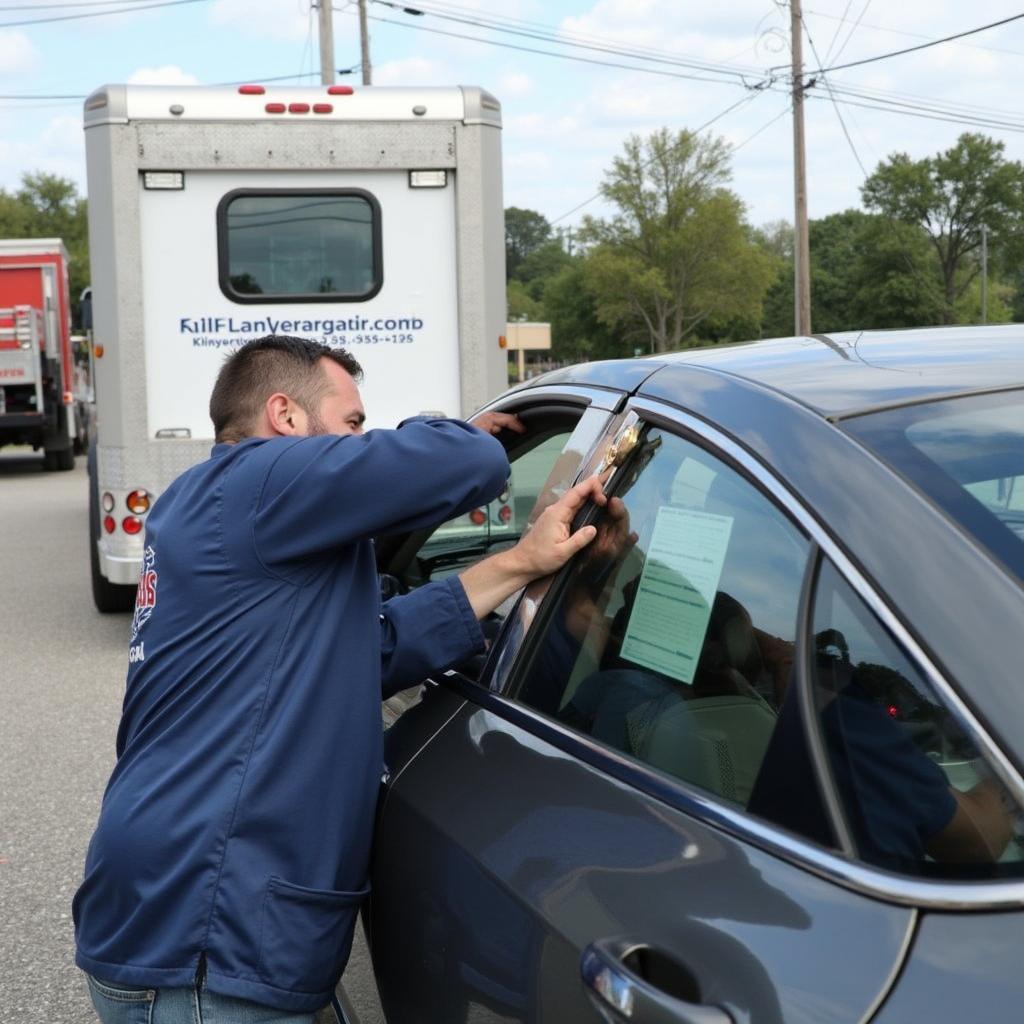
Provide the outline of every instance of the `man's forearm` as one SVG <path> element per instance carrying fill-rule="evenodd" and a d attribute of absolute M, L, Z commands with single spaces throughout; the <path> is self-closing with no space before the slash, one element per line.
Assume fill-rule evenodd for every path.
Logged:
<path fill-rule="evenodd" d="M 466 569 L 459 577 L 473 611 L 477 618 L 482 620 L 505 600 L 537 576 L 525 567 L 513 548 L 487 558 Z"/>

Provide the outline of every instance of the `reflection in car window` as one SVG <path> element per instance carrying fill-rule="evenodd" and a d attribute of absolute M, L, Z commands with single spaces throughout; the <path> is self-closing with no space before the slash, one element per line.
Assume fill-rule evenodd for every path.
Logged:
<path fill-rule="evenodd" d="M 983 876 L 1019 872 L 1024 850 L 1021 843 L 1021 818 L 1003 786 L 993 777 L 968 731 L 828 562 L 820 573 L 814 604 L 812 651 L 814 700 L 834 781 L 860 858 L 873 864 L 914 874 Z"/>
<path fill-rule="evenodd" d="M 844 426 L 909 478 L 1016 574 L 1024 580 L 1024 393 L 1016 391 L 991 395 L 971 396 L 880 412 L 844 421 Z"/>
<path fill-rule="evenodd" d="M 487 554 L 493 554 L 514 545 L 522 534 L 552 469 L 570 436 L 570 430 L 562 429 L 544 431 L 534 439 L 534 443 L 513 457 L 508 485 L 494 501 L 448 521 L 436 528 L 420 549 L 417 559 L 419 572 L 406 581 L 414 585 L 440 579 L 461 571 Z"/>
<path fill-rule="evenodd" d="M 524 671 L 517 699 L 655 768 L 711 792 L 734 806 L 748 807 L 791 679 L 798 603 L 808 549 L 807 540 L 769 500 L 734 471 L 693 444 L 662 430 L 649 430 L 626 467 L 613 499 L 598 521 L 598 535 L 568 571 L 543 636 Z M 813 838 L 831 842 L 820 828 Z"/>

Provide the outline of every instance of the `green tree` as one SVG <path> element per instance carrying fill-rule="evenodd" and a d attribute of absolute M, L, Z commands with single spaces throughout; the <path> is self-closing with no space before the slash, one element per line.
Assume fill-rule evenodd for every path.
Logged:
<path fill-rule="evenodd" d="M 547 283 L 563 269 L 572 263 L 572 258 L 567 254 L 559 241 L 550 240 L 533 249 L 519 264 L 515 278 L 524 284 L 528 293 L 536 300 L 541 300 Z"/>
<path fill-rule="evenodd" d="M 0 238 L 60 238 L 68 250 L 70 288 L 73 310 L 77 317 L 78 298 L 82 290 L 89 282 L 89 270 L 87 212 L 86 200 L 79 195 L 73 182 L 61 177 L 40 172 L 23 174 L 20 188 L 15 193 L 0 189 Z"/>
<path fill-rule="evenodd" d="M 509 321 L 528 321 L 535 322 L 543 320 L 543 309 L 542 304 L 531 296 L 522 282 L 517 280 L 510 280 L 506 286 L 507 306 L 507 317 Z"/>
<path fill-rule="evenodd" d="M 928 237 L 919 225 L 890 220 L 881 216 L 870 216 L 863 220 L 852 241 L 846 324 L 848 328 L 892 328 L 922 326 L 943 322 L 945 309 L 942 287 L 936 269 L 936 259 Z"/>
<path fill-rule="evenodd" d="M 506 279 L 511 279 L 518 276 L 517 272 L 522 261 L 536 249 L 549 241 L 551 234 L 551 226 L 547 219 L 537 211 L 509 206 L 505 212 Z"/>
<path fill-rule="evenodd" d="M 590 289 L 597 298 L 597 314 L 604 323 L 617 329 L 627 342 L 658 352 L 680 348 L 705 320 L 760 319 L 761 301 L 773 277 L 772 261 L 750 238 L 741 200 L 724 186 L 729 179 L 728 146 L 721 140 L 661 129 L 645 140 L 632 135 L 605 178 L 601 193 L 618 211 L 608 221 L 586 217 L 578 236 L 588 250 L 585 266 Z"/>
<path fill-rule="evenodd" d="M 1024 165 L 1004 159 L 1004 144 L 977 133 L 964 133 L 952 148 L 933 157 L 915 161 L 906 154 L 895 154 L 877 168 L 861 188 L 866 207 L 907 223 L 918 225 L 925 231 L 936 254 L 943 301 L 942 322 L 955 323 L 959 301 L 966 294 L 980 271 L 977 255 L 980 248 L 982 225 L 988 226 L 991 240 L 1005 251 L 1020 249 L 1024 222 Z"/>
<path fill-rule="evenodd" d="M 589 288 L 583 259 L 573 259 L 555 276 L 547 280 L 543 296 L 544 318 L 551 323 L 552 341 L 552 356 L 556 361 L 568 363 L 589 360 L 633 355 L 633 349 L 614 331 L 601 321 L 597 314 L 597 300 Z"/>

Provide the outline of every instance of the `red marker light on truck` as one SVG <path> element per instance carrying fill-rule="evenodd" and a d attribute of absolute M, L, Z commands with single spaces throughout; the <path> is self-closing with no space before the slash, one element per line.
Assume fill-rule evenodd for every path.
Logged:
<path fill-rule="evenodd" d="M 501 522 L 506 524 L 510 521 L 512 513 L 511 508 L 504 504 L 499 511 L 499 518 Z"/>
<path fill-rule="evenodd" d="M 113 517 L 107 514 L 103 521 L 104 528 L 108 534 L 113 533 L 116 528 L 116 523 Z"/>
<path fill-rule="evenodd" d="M 333 105 L 325 103 L 315 103 L 312 108 L 313 112 L 317 114 L 328 114 L 333 112 Z"/>
<path fill-rule="evenodd" d="M 354 90 L 351 86 L 343 85 L 334 85 L 327 88 L 328 95 L 336 96 L 343 95 L 347 96 L 354 94 Z"/>
<path fill-rule="evenodd" d="M 150 504 L 150 497 L 147 491 L 143 489 L 139 489 L 131 492 L 126 499 L 126 504 L 129 510 L 136 515 L 143 515 L 149 510 Z"/>
<path fill-rule="evenodd" d="M 284 103 L 275 102 L 265 104 L 265 111 L 270 114 L 282 114 L 286 112 L 286 106 Z"/>
<path fill-rule="evenodd" d="M 483 525 L 486 521 L 486 513 L 484 509 L 478 508 L 470 512 L 469 515 L 470 520 L 473 524 L 478 526 Z"/>
<path fill-rule="evenodd" d="M 253 84 L 247 84 L 239 87 L 238 92 L 242 95 L 261 95 L 265 94 L 265 87 Z"/>
<path fill-rule="evenodd" d="M 134 516 L 126 516 L 122 522 L 122 527 L 125 533 L 132 535 L 140 533 L 142 529 L 142 524 L 141 520 Z"/>
<path fill-rule="evenodd" d="M 304 114 L 308 113 L 310 109 L 310 105 L 306 103 L 290 103 L 288 106 L 288 112 L 292 114 Z"/>

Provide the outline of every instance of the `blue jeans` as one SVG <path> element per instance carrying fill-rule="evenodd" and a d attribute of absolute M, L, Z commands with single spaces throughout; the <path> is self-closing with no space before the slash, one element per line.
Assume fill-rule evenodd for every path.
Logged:
<path fill-rule="evenodd" d="M 87 974 L 88 985 L 93 1005 L 102 1024 L 313 1024 L 315 1015 L 311 1013 L 293 1013 L 244 1000 L 212 993 L 204 985 L 199 988 L 171 988 L 141 989 L 97 979 Z"/>

